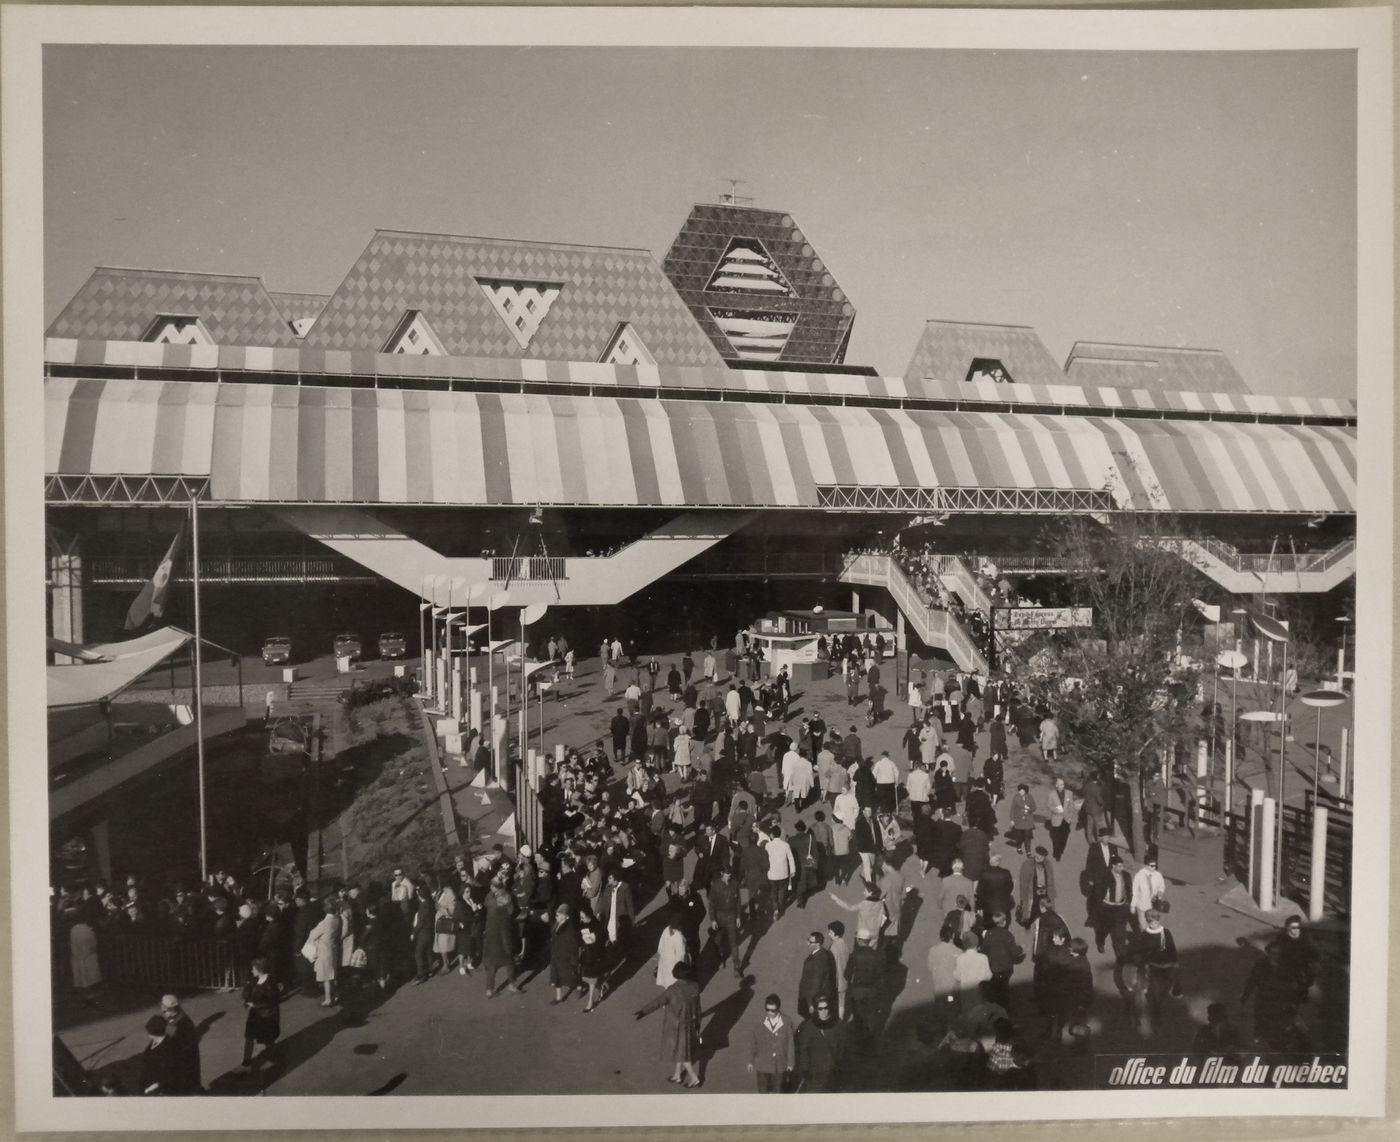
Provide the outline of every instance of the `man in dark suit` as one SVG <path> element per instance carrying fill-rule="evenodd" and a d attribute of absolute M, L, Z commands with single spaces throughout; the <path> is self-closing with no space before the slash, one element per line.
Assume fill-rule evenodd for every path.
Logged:
<path fill-rule="evenodd" d="M 1002 912 L 1009 915 L 1012 911 L 1014 887 L 1013 878 L 1009 870 L 1001 867 L 1001 854 L 992 852 L 989 857 L 989 865 L 976 880 L 976 906 L 985 924 L 990 926 L 991 918 L 995 913 Z"/>
<path fill-rule="evenodd" d="M 957 854 L 962 833 L 962 827 L 942 809 L 935 809 L 933 822 L 931 828 L 932 837 L 930 865 L 942 878 L 950 874 L 952 861 Z"/>
<path fill-rule="evenodd" d="M 803 961 L 798 992 L 798 1013 L 805 1017 L 812 1011 L 815 1000 L 820 996 L 834 997 L 837 993 L 836 965 L 831 951 L 826 949 L 824 936 L 820 931 L 809 932 L 807 954 Z"/>
<path fill-rule="evenodd" d="M 964 863 L 964 874 L 976 884 L 987 866 L 990 843 L 990 837 L 982 830 L 974 825 L 970 825 L 962 833 L 958 843 L 958 852 Z"/>
<path fill-rule="evenodd" d="M 707 822 L 704 827 L 704 832 L 697 845 L 698 860 L 692 877 L 695 888 L 708 893 L 713 882 L 718 878 L 721 868 L 732 862 L 730 841 L 718 831 L 718 823 L 712 820 Z"/>
<path fill-rule="evenodd" d="M 1081 880 L 1081 887 L 1086 897 L 1086 923 L 1090 925 L 1094 923 L 1097 903 L 1104 898 L 1104 894 L 1111 882 L 1110 871 L 1112 858 L 1117 850 L 1104 836 L 1090 843 L 1084 871 Z"/>
<path fill-rule="evenodd" d="M 615 714 L 610 722 L 610 730 L 613 758 L 614 762 L 620 763 L 624 759 L 631 730 L 631 723 L 621 707 L 617 707 Z"/>

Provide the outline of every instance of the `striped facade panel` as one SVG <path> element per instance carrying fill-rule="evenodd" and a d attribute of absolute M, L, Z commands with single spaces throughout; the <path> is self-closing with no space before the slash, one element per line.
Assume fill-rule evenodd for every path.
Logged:
<path fill-rule="evenodd" d="M 1110 489 L 1122 507 L 1181 512 L 1353 512 L 1357 495 L 1355 431 L 1344 427 L 1228 422 L 1140 420 L 779 404 L 481 393 L 55 379 L 46 382 L 45 462 L 48 473 L 71 475 L 210 475 L 214 501 L 240 502 L 766 506 L 817 506 L 819 486 Z"/>

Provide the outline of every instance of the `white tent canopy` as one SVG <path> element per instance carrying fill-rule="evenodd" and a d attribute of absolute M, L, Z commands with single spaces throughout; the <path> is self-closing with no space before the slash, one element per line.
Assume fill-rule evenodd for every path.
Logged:
<path fill-rule="evenodd" d="M 193 636 L 176 628 L 169 627 L 123 642 L 86 646 L 83 650 L 101 657 L 102 661 L 47 666 L 47 704 L 49 709 L 94 704 L 114 696 L 192 641 Z"/>

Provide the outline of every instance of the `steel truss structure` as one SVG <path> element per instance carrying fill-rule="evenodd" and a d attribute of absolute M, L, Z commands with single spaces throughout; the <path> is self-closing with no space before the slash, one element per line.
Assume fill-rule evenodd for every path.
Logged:
<path fill-rule="evenodd" d="M 821 508 L 855 511 L 882 511 L 987 514 L 1091 514 L 1117 511 L 1111 492 L 1101 489 L 1048 489 L 937 487 L 885 487 L 846 485 L 823 485 L 817 487 L 818 504 Z"/>
<path fill-rule="evenodd" d="M 210 485 L 210 477 L 196 476 L 135 475 L 68 475 L 58 474 L 45 477 L 45 501 L 52 505 L 102 506 L 111 505 L 186 505 L 195 497 L 206 499 Z"/>

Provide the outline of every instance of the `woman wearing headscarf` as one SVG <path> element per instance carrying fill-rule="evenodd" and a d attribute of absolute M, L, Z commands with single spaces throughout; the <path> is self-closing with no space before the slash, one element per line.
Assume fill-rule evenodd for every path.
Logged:
<path fill-rule="evenodd" d="M 674 977 L 664 990 L 636 1012 L 635 1018 L 639 1020 L 652 1011 L 663 1008 L 661 1053 L 673 1063 L 673 1072 L 667 1081 L 694 1089 L 702 1085 L 696 1064 L 699 1053 L 700 990 L 695 981 L 692 966 L 686 963 L 677 963 L 674 968 Z"/>
<path fill-rule="evenodd" d="M 500 990 L 496 985 L 496 977 L 503 966 L 507 971 L 507 988 L 514 993 L 520 991 L 515 979 L 516 926 L 514 919 L 514 902 L 508 890 L 498 879 L 493 885 L 485 903 L 482 965 L 486 974 L 487 998 L 494 997 Z"/>

